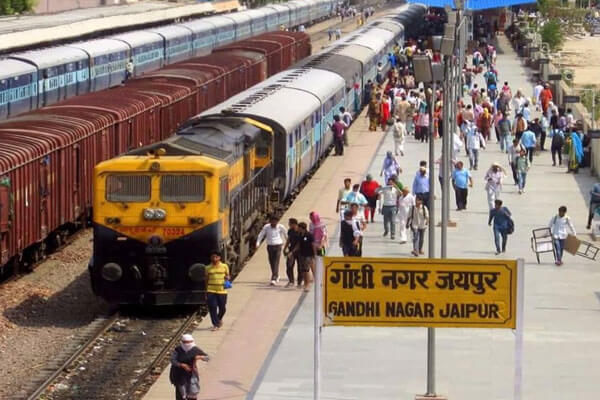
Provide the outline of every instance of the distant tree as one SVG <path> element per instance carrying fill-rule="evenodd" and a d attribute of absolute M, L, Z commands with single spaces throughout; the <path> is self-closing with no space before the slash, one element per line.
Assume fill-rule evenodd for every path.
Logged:
<path fill-rule="evenodd" d="M 14 12 L 11 5 L 11 0 L 0 0 L 0 15 L 10 15 L 14 13 Z"/>
<path fill-rule="evenodd" d="M 563 33 L 561 29 L 561 25 L 560 21 L 556 19 L 552 19 L 543 25 L 540 30 L 540 34 L 542 38 L 542 41 L 547 43 L 550 47 L 551 51 L 555 51 L 559 49 L 562 45 L 564 41 L 564 37 Z"/>

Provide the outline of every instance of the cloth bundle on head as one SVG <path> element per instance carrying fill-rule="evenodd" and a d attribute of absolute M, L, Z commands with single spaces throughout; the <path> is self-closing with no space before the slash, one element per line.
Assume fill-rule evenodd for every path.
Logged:
<path fill-rule="evenodd" d="M 310 222 L 311 220 L 309 231 L 313 234 L 314 242 L 319 243 L 324 239 L 327 235 L 326 225 L 321 222 L 320 216 L 317 212 L 313 211 L 309 214 Z"/>
<path fill-rule="evenodd" d="M 181 345 L 182 349 L 186 352 L 190 351 L 197 344 L 195 344 L 193 336 L 190 334 L 183 334 L 181 340 Z"/>

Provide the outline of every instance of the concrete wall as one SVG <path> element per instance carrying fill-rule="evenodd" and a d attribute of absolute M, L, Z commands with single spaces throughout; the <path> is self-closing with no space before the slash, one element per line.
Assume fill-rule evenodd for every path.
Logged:
<path fill-rule="evenodd" d="M 105 5 L 111 5 L 123 3 L 127 3 L 125 1 L 115 0 L 37 0 L 37 4 L 34 8 L 34 13 L 53 13 L 70 10 L 84 8 L 97 7 Z"/>
<path fill-rule="evenodd" d="M 583 129 L 585 134 L 590 129 L 592 120 L 591 115 L 582 103 L 573 103 L 565 104 L 563 100 L 565 95 L 583 95 L 583 92 L 575 90 L 569 87 L 565 81 L 561 80 L 559 81 L 551 82 L 552 89 L 554 97 L 554 103 L 560 107 L 571 108 L 574 118 L 583 122 Z M 526 64 L 545 81 L 547 81 L 548 74 L 554 74 L 559 73 L 559 69 L 551 63 L 547 64 L 539 64 L 536 60 L 542 57 L 541 52 L 530 52 L 529 49 L 532 45 L 526 44 L 521 55 L 525 57 Z M 600 139 L 593 139 L 591 143 L 591 170 L 594 175 L 599 175 L 600 169 Z"/>

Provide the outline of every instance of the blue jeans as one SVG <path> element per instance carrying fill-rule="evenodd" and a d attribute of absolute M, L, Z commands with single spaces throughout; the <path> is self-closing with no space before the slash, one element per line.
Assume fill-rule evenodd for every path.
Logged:
<path fill-rule="evenodd" d="M 509 146 L 511 142 L 512 135 L 508 134 L 500 134 L 500 145 L 501 151 L 508 151 Z"/>
<path fill-rule="evenodd" d="M 518 175 L 518 184 L 519 190 L 523 190 L 526 183 L 527 172 L 519 172 Z"/>
<path fill-rule="evenodd" d="M 562 262 L 562 258 L 564 250 L 566 239 L 562 239 L 554 238 L 555 253 L 555 257 L 556 261 L 561 262 Z"/>
<path fill-rule="evenodd" d="M 397 208 L 394 206 L 382 206 L 382 210 L 384 222 L 384 233 L 387 234 L 389 230 L 391 234 L 391 238 L 394 239 L 395 233 L 395 216 L 397 212 Z"/>
<path fill-rule="evenodd" d="M 496 250 L 498 253 L 503 252 L 505 252 L 506 248 L 507 240 L 507 235 L 508 237 L 506 230 L 501 230 L 495 227 L 494 228 L 493 230 L 494 234 L 494 238 Z"/>
<path fill-rule="evenodd" d="M 227 294 L 207 293 L 207 303 L 211 319 L 212 324 L 216 327 L 220 326 L 222 318 L 225 314 L 226 310 Z"/>
<path fill-rule="evenodd" d="M 469 149 L 469 159 L 470 167 L 471 169 L 476 168 L 477 168 L 478 165 L 479 149 Z"/>

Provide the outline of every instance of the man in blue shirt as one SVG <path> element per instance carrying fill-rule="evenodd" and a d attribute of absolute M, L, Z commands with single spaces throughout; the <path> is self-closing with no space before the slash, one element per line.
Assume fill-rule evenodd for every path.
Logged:
<path fill-rule="evenodd" d="M 523 133 L 521 137 L 521 142 L 522 146 L 526 149 L 529 159 L 530 163 L 532 163 L 533 158 L 533 154 L 537 140 L 534 132 L 527 128 Z"/>
<path fill-rule="evenodd" d="M 458 161 L 452 175 L 452 178 L 456 197 L 457 211 L 465 210 L 467 205 L 468 187 L 472 187 L 473 183 L 471 174 L 469 170 L 464 168 L 464 165 L 462 161 Z"/>
<path fill-rule="evenodd" d="M 491 227 L 493 219 L 493 228 L 496 251 L 496 255 L 506 251 L 507 238 L 510 228 L 514 229 L 514 224 L 512 221 L 510 212 L 507 208 L 502 206 L 502 200 L 496 199 L 494 203 L 495 207 L 490 211 L 488 223 Z"/>
<path fill-rule="evenodd" d="M 590 193 L 589 215 L 588 216 L 587 229 L 591 229 L 591 222 L 596 208 L 600 206 L 600 183 L 595 183 Z"/>
<path fill-rule="evenodd" d="M 412 191 L 416 198 L 421 199 L 426 206 L 430 208 L 431 206 L 429 202 L 429 191 L 430 193 L 429 179 L 426 167 L 421 166 L 414 179 L 412 187 Z"/>

